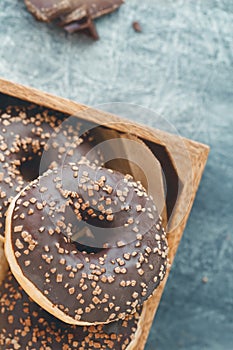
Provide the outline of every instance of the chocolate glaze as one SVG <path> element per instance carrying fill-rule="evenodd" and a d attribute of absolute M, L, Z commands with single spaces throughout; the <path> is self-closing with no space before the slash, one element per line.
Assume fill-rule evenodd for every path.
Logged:
<path fill-rule="evenodd" d="M 8 206 L 14 196 L 26 185 L 27 181 L 39 175 L 49 168 L 71 161 L 77 161 L 92 148 L 88 141 L 88 133 L 82 138 L 80 138 L 80 132 L 81 122 L 76 118 L 70 118 L 64 121 L 65 117 L 61 114 L 54 115 L 52 111 L 48 111 L 31 105 L 27 107 L 9 107 L 4 111 L 0 113 L 0 234 L 4 235 L 5 217 L 5 213 Z M 91 156 L 100 161 L 100 155 L 96 152 Z"/>
<path fill-rule="evenodd" d="M 122 320 L 105 325 L 102 325 L 85 327 L 65 324 L 48 313 L 35 303 L 32 300 L 22 289 L 18 284 L 13 275 L 9 272 L 0 288 L 0 348 L 6 350 L 16 349 L 29 350 L 40 349 L 55 350 L 78 349 L 83 350 L 90 349 L 124 350 L 133 338 L 137 328 L 141 310 L 139 307 L 136 313 Z"/>
<path fill-rule="evenodd" d="M 36 301 L 43 307 L 45 299 L 52 303 L 52 313 L 58 310 L 67 315 L 78 325 L 82 322 L 95 323 L 105 323 L 124 317 L 135 312 L 137 306 L 141 304 L 148 298 L 163 279 L 166 271 L 168 250 L 166 236 L 152 198 L 148 196 L 141 184 L 134 181 L 131 177 L 112 170 L 101 168 L 83 161 L 49 171 L 29 185 L 20 195 L 16 202 L 10 218 L 11 224 L 11 244 L 18 265 L 23 276 L 35 286 L 42 294 Z M 83 223 L 88 223 L 94 237 L 95 241 L 100 240 L 103 249 L 91 249 L 89 253 L 78 246 L 74 239 L 83 227 Z M 30 296 L 34 298 L 34 292 L 32 287 Z M 106 246 L 106 233 L 109 237 Z M 11 266 L 13 273 L 15 266 Z"/>

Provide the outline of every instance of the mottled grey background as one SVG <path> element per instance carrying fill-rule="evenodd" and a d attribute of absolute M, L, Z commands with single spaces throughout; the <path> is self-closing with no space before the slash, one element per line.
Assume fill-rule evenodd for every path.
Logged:
<path fill-rule="evenodd" d="M 112 101 L 136 103 L 151 108 L 165 117 L 176 127 L 180 134 L 209 144 L 211 148 L 208 164 L 181 244 L 147 344 L 146 350 L 175 350 L 179 349 L 200 350 L 233 350 L 233 215 L 232 211 L 233 195 L 232 177 L 233 169 L 233 2 L 229 0 L 199 0 L 187 1 L 177 0 L 151 1 L 128 0 L 119 12 L 98 20 L 97 25 L 101 38 L 97 43 L 82 35 L 67 36 L 63 31 L 51 25 L 37 23 L 26 10 L 22 0 L 0 0 L 0 75 L 8 79 L 41 89 L 91 105 Z M 146 115 L 137 116 L 137 121 L 156 127 L 155 122 Z M 133 31 L 131 24 L 133 20 L 139 20 L 143 28 L 143 33 L 138 34 Z M 208 283 L 202 283 L 202 276 L 208 277 Z"/>

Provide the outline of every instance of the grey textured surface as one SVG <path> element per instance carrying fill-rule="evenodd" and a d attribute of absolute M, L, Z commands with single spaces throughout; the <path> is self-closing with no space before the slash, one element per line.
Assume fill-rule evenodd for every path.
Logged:
<path fill-rule="evenodd" d="M 8 79 L 41 89 L 91 105 L 112 101 L 137 103 L 153 109 L 172 123 L 182 135 L 207 143 L 211 146 L 211 151 L 206 169 L 185 234 L 183 239 L 146 347 L 147 350 L 175 350 L 179 349 L 200 350 L 233 350 L 233 216 L 232 209 L 233 187 L 232 183 L 233 163 L 233 2 L 228 0 L 184 1 L 180 0 L 150 1 L 128 0 L 119 12 L 98 20 L 97 25 L 102 40 L 95 42 L 82 35 L 68 36 L 59 29 L 36 22 L 25 9 L 23 1 L 4 0 L 0 2 L 0 75 Z M 133 31 L 131 24 L 133 20 L 139 20 L 143 28 L 143 33 L 138 34 Z M 152 126 L 156 123 L 145 115 L 136 116 L 138 121 Z M 202 284 L 202 276 L 208 276 L 208 283 Z"/>

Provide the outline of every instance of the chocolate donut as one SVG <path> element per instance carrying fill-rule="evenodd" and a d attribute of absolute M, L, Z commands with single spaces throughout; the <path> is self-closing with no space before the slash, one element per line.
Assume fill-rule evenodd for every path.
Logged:
<path fill-rule="evenodd" d="M 66 162 L 78 160 L 90 150 L 91 146 L 88 142 L 88 133 L 84 134 L 84 138 L 80 136 L 80 122 L 77 118 L 71 117 L 64 121 L 65 116 L 61 114 L 54 115 L 53 111 L 42 110 L 32 105 L 28 107 L 8 107 L 5 112 L 0 113 L 0 235 L 4 236 L 5 216 L 5 212 L 12 198 L 19 193 L 26 184 L 29 179 L 36 178 L 39 174 L 56 165 L 62 164 Z M 100 156 L 95 152 L 96 159 L 100 161 Z"/>
<path fill-rule="evenodd" d="M 63 321 L 71 324 L 84 325 L 106 323 L 119 319 L 123 319 L 126 315 L 135 313 L 137 307 L 150 297 L 166 273 L 168 247 L 166 236 L 152 198 L 146 192 L 142 185 L 131 177 L 109 169 L 102 168 L 83 160 L 59 168 L 50 170 L 34 181 L 18 194 L 11 203 L 7 215 L 5 252 L 13 274 L 26 292 L 43 308 Z M 94 243 L 88 247 L 86 243 L 75 242 L 83 228 L 83 224 L 88 225 L 87 229 Z"/>
<path fill-rule="evenodd" d="M 41 349 L 52 350 L 62 350 L 77 349 L 82 350 L 93 349 L 122 350 L 126 349 L 134 337 L 138 326 L 138 322 L 141 311 L 140 307 L 134 315 L 130 315 L 126 318 L 106 325 L 90 326 L 81 326 L 69 325 L 59 320 L 48 313 L 35 303 L 23 290 L 18 284 L 10 272 L 9 272 L 0 288 L 0 348 L 6 350 L 18 349 L 27 350 Z"/>

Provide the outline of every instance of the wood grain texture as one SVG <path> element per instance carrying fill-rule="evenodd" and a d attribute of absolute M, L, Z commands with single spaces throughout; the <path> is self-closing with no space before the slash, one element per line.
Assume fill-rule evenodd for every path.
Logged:
<path fill-rule="evenodd" d="M 209 147 L 203 144 L 184 138 L 142 125 L 134 123 L 128 120 L 96 110 L 84 105 L 43 92 L 0 79 L 0 92 L 27 101 L 71 115 L 77 115 L 86 120 L 99 124 L 108 126 L 110 121 L 112 129 L 126 133 L 129 133 L 138 137 L 164 146 L 174 161 L 174 166 L 183 185 L 181 192 L 176 204 L 169 229 L 168 239 L 169 243 L 169 256 L 170 264 L 172 264 L 191 210 L 205 166 L 208 157 Z M 164 280 L 151 298 L 145 303 L 140 321 L 138 330 L 135 336 L 135 339 L 128 348 L 130 350 L 143 350 L 149 333 L 152 322 L 160 301 L 169 273 L 168 271 Z M 186 162 L 186 155 L 189 159 Z"/>

